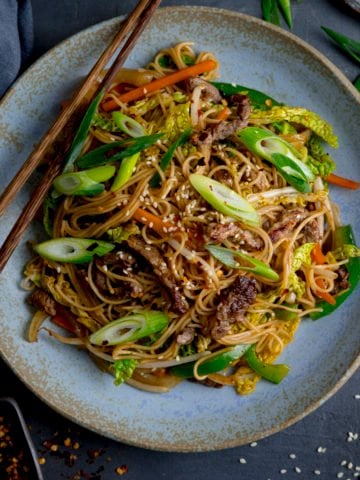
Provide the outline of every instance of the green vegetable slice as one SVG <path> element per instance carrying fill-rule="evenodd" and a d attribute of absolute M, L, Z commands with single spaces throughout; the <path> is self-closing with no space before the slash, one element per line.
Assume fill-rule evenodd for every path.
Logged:
<path fill-rule="evenodd" d="M 207 375 L 221 371 L 228 367 L 236 360 L 242 357 L 251 346 L 247 344 L 241 344 L 234 347 L 231 347 L 220 351 L 216 355 L 212 355 L 209 359 L 202 361 L 197 370 L 198 375 L 202 376 Z M 190 378 L 194 377 L 194 366 L 196 362 L 192 362 L 176 366 L 171 368 L 171 373 L 179 377 L 186 378 Z"/>
<path fill-rule="evenodd" d="M 94 255 L 102 256 L 112 251 L 115 245 L 101 240 L 68 237 L 64 238 L 55 238 L 38 244 L 34 246 L 34 249 L 40 256 L 49 260 L 66 263 L 73 263 L 77 264 L 90 262 Z"/>
<path fill-rule="evenodd" d="M 92 344 L 102 346 L 111 345 L 109 346 L 117 345 L 129 342 L 133 342 L 161 331 L 166 328 L 169 322 L 168 316 L 163 312 L 152 310 L 144 310 L 144 311 L 133 313 L 125 316 L 106 325 L 97 331 L 90 335 L 89 339 Z"/>
<path fill-rule="evenodd" d="M 237 93 L 243 94 L 248 96 L 252 105 L 257 108 L 262 110 L 270 108 L 268 106 L 281 105 L 276 100 L 264 93 L 260 91 L 249 88 L 246 86 L 221 82 L 211 82 L 224 96 L 229 96 L 233 95 Z"/>
<path fill-rule="evenodd" d="M 104 166 L 98 167 L 84 171 L 64 173 L 55 178 L 53 186 L 57 192 L 67 195 L 80 195 L 93 196 L 102 193 L 105 189 L 104 185 L 100 183 L 108 180 L 115 174 L 115 167 L 111 165 Z"/>
<path fill-rule="evenodd" d="M 121 112 L 116 111 L 112 113 L 112 117 L 116 125 L 121 131 L 125 133 L 131 137 L 140 137 L 145 136 L 145 130 L 143 126 L 138 122 L 134 119 L 128 116 Z"/>
<path fill-rule="evenodd" d="M 125 158 L 133 155 L 149 147 L 162 137 L 162 133 L 142 137 L 134 138 L 128 140 L 110 143 L 97 148 L 91 151 L 78 159 L 76 163 L 79 168 L 83 168 L 85 169 L 121 160 Z M 123 146 L 123 150 L 111 155 L 111 151 L 116 149 Z"/>
<path fill-rule="evenodd" d="M 238 136 L 248 149 L 271 163 L 276 167 L 283 176 L 287 182 L 299 191 L 303 193 L 308 193 L 311 189 L 309 182 L 314 180 L 314 175 L 309 167 L 296 156 L 296 151 L 290 144 L 280 137 L 262 128 L 256 127 L 247 127 L 238 132 Z"/>
<path fill-rule="evenodd" d="M 135 168 L 137 163 L 140 156 L 140 152 L 136 153 L 123 159 L 119 168 L 117 174 L 111 187 L 111 191 L 115 191 L 119 190 L 122 186 L 126 184 L 131 177 Z"/>
<path fill-rule="evenodd" d="M 130 379 L 139 363 L 139 361 L 135 359 L 119 359 L 112 364 L 112 368 L 115 376 L 115 380 L 114 382 L 116 386 L 118 386 Z"/>
<path fill-rule="evenodd" d="M 349 274 L 349 282 L 350 286 L 349 289 L 335 297 L 336 303 L 333 305 L 323 301 L 317 303 L 316 307 L 323 309 L 319 312 L 313 312 L 309 315 L 312 320 L 316 320 L 330 314 L 340 306 L 351 295 L 358 285 L 360 281 L 360 257 L 356 256 L 354 257 L 350 257 L 345 266 Z M 336 251 L 344 247 L 345 245 L 350 246 L 356 246 L 356 243 L 351 225 L 347 225 L 343 226 L 340 226 L 336 228 L 333 241 L 333 250 Z"/>
<path fill-rule="evenodd" d="M 183 132 L 175 142 L 171 145 L 167 151 L 162 157 L 159 165 L 162 170 L 165 171 L 171 161 L 176 149 L 186 143 L 190 136 L 191 132 L 191 127 Z M 159 186 L 161 178 L 157 171 L 149 181 L 150 187 L 154 188 Z"/>
<path fill-rule="evenodd" d="M 190 182 L 196 191 L 216 210 L 237 220 L 253 226 L 260 226 L 260 218 L 254 207 L 240 195 L 228 187 L 212 179 L 199 174 L 192 174 L 189 178 Z"/>
<path fill-rule="evenodd" d="M 79 156 L 82 150 L 94 117 L 96 113 L 99 104 L 103 96 L 102 90 L 93 100 L 89 106 L 82 120 L 78 129 L 66 158 L 63 170 L 63 172 L 68 172 L 72 170 L 74 163 Z"/>
<path fill-rule="evenodd" d="M 322 30 L 334 41 L 338 44 L 339 47 L 354 59 L 360 63 L 360 43 L 346 36 L 327 27 L 321 26 Z"/>
<path fill-rule="evenodd" d="M 215 245 L 206 245 L 205 248 L 216 258 L 225 265 L 231 268 L 239 269 L 253 272 L 253 273 L 269 279 L 275 281 L 279 280 L 279 276 L 276 272 L 263 262 L 244 253 Z M 237 259 L 239 258 L 244 260 L 248 263 L 252 264 L 252 266 L 242 265 Z"/>
<path fill-rule="evenodd" d="M 249 365 L 256 373 L 260 375 L 265 379 L 273 383 L 279 384 L 286 376 L 290 371 L 289 367 L 285 364 L 268 364 L 261 361 L 258 357 L 256 353 L 256 346 L 252 345 L 245 353 L 245 357 Z"/>

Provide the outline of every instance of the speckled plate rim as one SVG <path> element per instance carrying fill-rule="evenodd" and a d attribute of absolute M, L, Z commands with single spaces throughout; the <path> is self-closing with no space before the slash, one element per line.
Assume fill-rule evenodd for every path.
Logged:
<path fill-rule="evenodd" d="M 348 366 L 345 373 L 320 399 L 313 402 L 300 413 L 279 424 L 274 427 L 243 438 L 225 441 L 220 445 L 211 445 L 210 449 L 205 446 L 198 448 L 177 447 L 158 444 L 152 439 L 147 442 L 135 442 L 121 435 L 117 436 L 110 435 L 105 431 L 95 426 L 84 418 L 80 419 L 68 413 L 59 402 L 55 402 L 53 397 L 45 391 L 39 392 L 19 368 L 14 367 L 0 348 L 0 354 L 3 359 L 26 386 L 46 404 L 56 412 L 73 422 L 98 434 L 135 446 L 154 450 L 184 452 L 207 451 L 236 447 L 274 434 L 286 428 L 299 421 L 318 408 L 331 397 L 344 385 L 360 366 L 360 353 Z M 178 7 L 164 7 L 160 9 L 165 15 L 167 11 L 183 11 L 187 13 L 193 9 L 197 12 L 214 13 L 239 17 L 248 22 L 272 30 L 297 45 L 319 61 L 341 84 L 360 106 L 360 95 L 353 85 L 340 70 L 321 53 L 313 47 L 293 34 L 273 25 L 266 23 L 261 20 L 251 16 L 230 10 L 212 7 L 190 6 Z M 104 21 L 89 27 L 64 40 L 43 55 L 26 71 L 14 83 L 0 102 L 0 108 L 8 102 L 19 83 L 23 81 L 23 78 L 56 49 L 65 45 L 70 39 L 74 39 L 94 29 L 101 28 L 114 21 L 123 19 L 125 17 L 120 17 Z"/>

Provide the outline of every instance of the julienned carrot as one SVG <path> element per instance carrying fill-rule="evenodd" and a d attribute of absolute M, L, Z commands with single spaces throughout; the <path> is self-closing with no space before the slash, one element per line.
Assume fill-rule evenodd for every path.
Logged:
<path fill-rule="evenodd" d="M 316 290 L 315 295 L 332 305 L 334 305 L 336 304 L 336 300 L 329 292 L 319 291 L 321 290 Z M 321 289 L 325 288 L 325 280 L 322 278 L 317 278 L 315 281 L 315 282 Z"/>
<path fill-rule="evenodd" d="M 326 179 L 328 182 L 342 187 L 355 190 L 359 188 L 360 187 L 360 183 L 331 173 Z"/>
<path fill-rule="evenodd" d="M 312 250 L 311 255 L 313 260 L 319 265 L 326 263 L 326 258 L 323 253 L 321 249 L 321 247 L 319 243 L 316 243 Z"/>
<path fill-rule="evenodd" d="M 144 225 L 147 225 L 157 233 L 162 236 L 166 235 L 168 233 L 174 232 L 178 229 L 173 223 L 162 220 L 161 218 L 141 208 L 137 208 L 133 215 L 133 218 Z"/>
<path fill-rule="evenodd" d="M 227 107 L 225 107 L 215 116 L 216 120 L 223 121 L 227 119 L 230 115 L 231 114 L 231 110 Z"/>
<path fill-rule="evenodd" d="M 159 90 L 168 86 L 176 84 L 192 76 L 200 75 L 205 72 L 208 72 L 216 68 L 217 64 L 214 60 L 206 60 L 185 68 L 165 76 L 152 81 L 152 82 L 136 88 L 118 96 L 119 101 L 126 103 L 142 98 L 148 94 Z M 106 111 L 111 111 L 118 107 L 118 105 L 115 100 L 110 100 L 103 103 L 102 108 Z"/>

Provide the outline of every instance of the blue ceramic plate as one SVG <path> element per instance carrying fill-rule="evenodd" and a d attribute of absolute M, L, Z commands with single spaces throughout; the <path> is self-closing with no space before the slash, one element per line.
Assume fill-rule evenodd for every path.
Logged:
<path fill-rule="evenodd" d="M 295 340 L 288 347 L 280 359 L 291 366 L 291 374 L 278 386 L 262 381 L 252 396 L 239 397 L 231 387 L 215 390 L 185 381 L 170 393 L 161 395 L 146 393 L 124 386 L 115 388 L 112 376 L 99 372 L 84 352 L 58 343 L 43 333 L 38 343 L 30 344 L 24 338 L 30 315 L 20 284 L 23 266 L 28 258 L 28 252 L 24 238 L 0 278 L 0 348 L 2 356 L 27 386 L 56 411 L 80 425 L 114 439 L 138 446 L 169 451 L 202 451 L 231 447 L 259 439 L 282 429 L 311 412 L 343 385 L 359 364 L 360 326 L 358 319 L 360 300 L 355 294 L 333 316 L 315 322 L 305 319 L 297 332 Z M 224 10 L 194 7 L 178 7 L 159 10 L 126 65 L 142 66 L 161 48 L 186 40 L 196 41 L 196 50 L 212 50 L 221 61 L 221 80 L 244 84 L 263 91 L 288 104 L 303 106 L 315 110 L 332 124 L 340 139 L 340 148 L 331 153 L 338 163 L 338 174 L 360 179 L 360 165 L 358 160 L 360 113 L 359 95 L 346 78 L 318 52 L 291 34 L 251 17 Z M 120 19 L 114 19 L 91 28 L 69 39 L 44 56 L 21 78 L 3 101 L 0 110 L 0 183 L 2 189 L 18 169 L 58 113 L 60 101 L 68 97 L 119 27 Z M 333 197 L 342 208 L 342 222 L 360 226 L 358 219 L 359 193 L 333 188 Z M 18 215 L 28 193 L 29 186 L 18 197 L 1 221 L 0 230 L 3 239 Z M 26 239 L 36 238 L 37 232 L 31 228 Z"/>

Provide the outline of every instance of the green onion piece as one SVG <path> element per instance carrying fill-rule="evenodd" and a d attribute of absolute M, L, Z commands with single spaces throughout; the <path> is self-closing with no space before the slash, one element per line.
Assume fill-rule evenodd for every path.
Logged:
<path fill-rule="evenodd" d="M 355 79 L 354 84 L 355 88 L 360 92 L 360 75 Z"/>
<path fill-rule="evenodd" d="M 93 100 L 89 106 L 82 120 L 78 129 L 66 158 L 63 170 L 64 173 L 72 170 L 74 163 L 79 156 L 82 150 L 95 114 L 99 104 L 103 96 L 103 91 L 101 91 Z"/>
<path fill-rule="evenodd" d="M 309 182 L 314 180 L 314 175 L 309 167 L 297 157 L 294 149 L 290 144 L 280 137 L 264 129 L 257 127 L 248 127 L 238 132 L 238 136 L 248 149 L 274 165 L 284 177 L 288 183 L 301 192 L 306 193 L 311 190 Z"/>
<path fill-rule="evenodd" d="M 162 134 L 161 133 L 148 136 L 140 137 L 118 142 L 114 142 L 109 144 L 104 145 L 93 150 L 78 159 L 76 163 L 79 168 L 89 168 L 121 160 L 145 149 L 152 145 L 161 138 Z M 119 147 L 125 148 L 111 156 L 111 151 Z"/>
<path fill-rule="evenodd" d="M 176 149 L 185 143 L 189 139 L 191 132 L 191 127 L 183 132 L 175 142 L 171 145 L 167 151 L 162 157 L 159 165 L 162 170 L 165 171 L 169 164 L 174 154 Z M 158 187 L 160 183 L 161 177 L 157 171 L 150 180 L 149 185 L 153 188 Z"/>
<path fill-rule="evenodd" d="M 112 113 L 112 117 L 117 127 L 122 131 L 131 137 L 138 137 L 145 136 L 145 130 L 143 126 L 138 122 L 132 118 L 122 113 L 117 111 Z"/>
<path fill-rule="evenodd" d="M 256 373 L 260 375 L 267 380 L 271 382 L 276 384 L 280 383 L 289 372 L 290 370 L 288 366 L 284 364 L 268 364 L 261 361 L 258 357 L 256 353 L 256 346 L 252 345 L 245 353 L 245 357 L 249 365 Z"/>
<path fill-rule="evenodd" d="M 300 315 L 296 312 L 291 311 L 279 308 L 275 308 L 274 310 L 275 316 L 276 319 L 285 321 L 294 320 Z M 289 304 L 285 302 L 282 305 L 295 309 L 299 308 L 298 307 L 298 304 Z"/>
<path fill-rule="evenodd" d="M 277 2 L 276 0 L 262 0 L 261 3 L 263 15 L 264 20 L 268 22 L 276 25 L 280 25 L 280 23 L 279 12 Z"/>
<path fill-rule="evenodd" d="M 244 270 L 253 272 L 253 273 L 269 279 L 275 281 L 279 280 L 279 276 L 276 272 L 263 262 L 244 253 L 215 245 L 206 245 L 205 248 L 217 259 L 225 265 L 231 268 Z M 249 263 L 253 265 L 251 266 L 243 265 L 236 259 L 238 258 L 242 259 Z"/>
<path fill-rule="evenodd" d="M 192 174 L 189 178 L 190 182 L 196 191 L 216 210 L 235 219 L 243 222 L 252 226 L 260 226 L 260 218 L 256 210 L 250 203 L 237 193 L 219 182 L 199 174 Z"/>
<path fill-rule="evenodd" d="M 100 183 L 108 180 L 115 174 L 115 167 L 111 165 L 107 165 L 83 171 L 67 173 L 64 173 L 55 178 L 53 185 L 57 192 L 67 195 L 80 195 L 93 196 L 102 193 L 105 189 L 104 185 Z"/>
<path fill-rule="evenodd" d="M 360 63 L 360 43 L 344 35 L 329 28 L 322 26 L 322 30 L 334 41 L 337 43 L 339 47 L 354 59 Z"/>
<path fill-rule="evenodd" d="M 34 249 L 40 256 L 49 260 L 66 263 L 72 263 L 77 264 L 90 262 L 94 255 L 102 256 L 112 251 L 115 246 L 111 243 L 94 239 L 90 239 L 66 237 L 67 238 L 55 238 L 41 243 L 34 246 Z"/>
<path fill-rule="evenodd" d="M 291 5 L 291 1 L 289 0 L 278 0 L 278 3 L 282 12 L 284 18 L 287 24 L 290 29 L 292 28 L 292 18 Z"/>
<path fill-rule="evenodd" d="M 248 344 L 241 344 L 229 349 L 225 349 L 220 351 L 215 355 L 208 359 L 203 361 L 198 367 L 197 372 L 200 376 L 207 375 L 221 371 L 228 367 L 236 360 L 242 357 L 251 346 Z M 194 368 L 195 362 L 191 362 L 179 365 L 171 368 L 171 373 L 176 376 L 184 378 L 190 378 L 194 377 Z"/>
<path fill-rule="evenodd" d="M 114 192 L 121 188 L 125 184 L 126 184 L 131 177 L 133 173 L 135 167 L 140 156 L 140 152 L 139 152 L 123 159 L 121 163 L 116 176 L 110 190 Z"/>
<path fill-rule="evenodd" d="M 101 346 L 114 345 L 131 342 L 134 342 L 140 339 L 161 331 L 167 327 L 169 320 L 167 315 L 160 311 L 144 310 L 145 311 L 130 314 L 111 322 L 89 336 L 89 339 L 92 344 Z"/>

